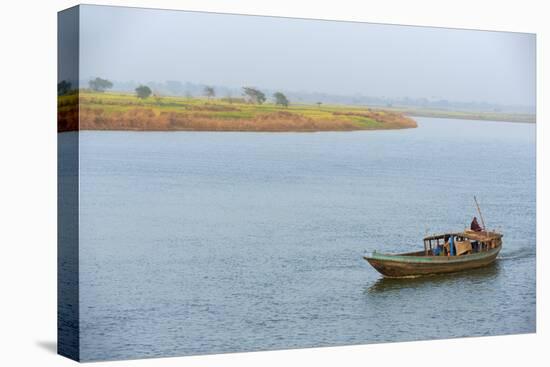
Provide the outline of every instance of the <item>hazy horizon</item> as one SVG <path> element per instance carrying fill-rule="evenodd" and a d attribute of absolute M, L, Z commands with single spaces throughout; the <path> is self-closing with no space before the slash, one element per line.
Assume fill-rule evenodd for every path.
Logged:
<path fill-rule="evenodd" d="M 496 104 L 536 106 L 536 38 L 534 34 L 469 30 L 271 17 L 87 5 L 81 5 L 80 20 L 80 71 L 82 76 L 98 76 L 118 81 L 161 82 L 172 80 L 232 87 L 247 85 L 286 91 L 303 91 L 342 95 L 361 95 L 388 98 L 414 98 L 445 99 L 460 102 L 478 101 Z"/>

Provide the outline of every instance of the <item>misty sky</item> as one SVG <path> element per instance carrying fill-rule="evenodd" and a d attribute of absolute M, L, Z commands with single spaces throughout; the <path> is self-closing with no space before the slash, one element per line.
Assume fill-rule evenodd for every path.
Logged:
<path fill-rule="evenodd" d="M 421 97 L 465 101 L 486 101 L 491 103 L 535 106 L 536 92 L 536 43 L 534 34 L 461 30 L 436 28 L 325 21 L 128 8 L 93 6 L 81 6 L 80 35 L 80 75 L 85 78 L 98 76 L 117 81 L 134 81 L 139 82 L 175 80 L 232 87 L 248 85 L 285 91 L 301 91 L 348 95 L 359 94 L 378 97 Z"/>

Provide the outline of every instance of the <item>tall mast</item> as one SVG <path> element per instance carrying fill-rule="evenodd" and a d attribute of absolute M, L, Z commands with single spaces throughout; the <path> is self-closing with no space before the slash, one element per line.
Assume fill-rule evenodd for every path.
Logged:
<path fill-rule="evenodd" d="M 478 212 L 481 220 L 482 221 L 482 225 L 484 230 L 487 231 L 486 228 L 485 224 L 484 219 L 481 212 L 480 207 L 477 200 L 476 196 L 474 194 L 474 199 L 477 209 Z"/>

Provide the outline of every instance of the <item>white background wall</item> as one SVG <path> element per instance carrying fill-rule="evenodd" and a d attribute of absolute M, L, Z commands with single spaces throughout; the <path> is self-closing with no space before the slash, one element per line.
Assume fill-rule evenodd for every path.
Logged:
<path fill-rule="evenodd" d="M 2 1 L 0 8 L 0 245 L 0 366 L 65 366 L 74 363 L 55 354 L 56 324 L 56 29 L 57 11 L 79 3 L 65 0 L 31 1 Z M 548 188 L 550 184 L 548 168 L 548 116 L 543 111 L 550 105 L 543 89 L 549 86 L 549 73 L 543 70 L 544 64 L 549 65 L 550 32 L 543 1 L 415 0 L 354 1 L 348 0 L 317 1 L 313 0 L 180 0 L 104 1 L 96 0 L 97 4 L 122 5 L 328 19 L 530 32 L 538 33 L 537 215 L 538 241 L 537 264 L 537 335 L 529 335 L 386 344 L 273 352 L 266 352 L 99 363 L 95 366 L 228 366 L 335 365 L 358 366 L 376 365 L 461 366 L 493 365 L 512 366 L 542 365 L 550 359 L 549 346 L 548 245 L 544 239 L 549 237 L 548 222 Z M 29 81 L 34 87 L 27 88 Z"/>

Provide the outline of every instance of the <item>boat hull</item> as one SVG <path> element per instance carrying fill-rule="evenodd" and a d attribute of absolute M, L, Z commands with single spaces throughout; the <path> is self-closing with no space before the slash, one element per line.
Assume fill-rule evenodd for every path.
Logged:
<path fill-rule="evenodd" d="M 462 256 L 416 256 L 408 254 L 396 255 L 380 254 L 376 253 L 371 256 L 363 256 L 378 272 L 387 277 L 406 277 L 458 272 L 483 267 L 493 263 L 501 249 L 501 245 L 490 250 Z"/>

